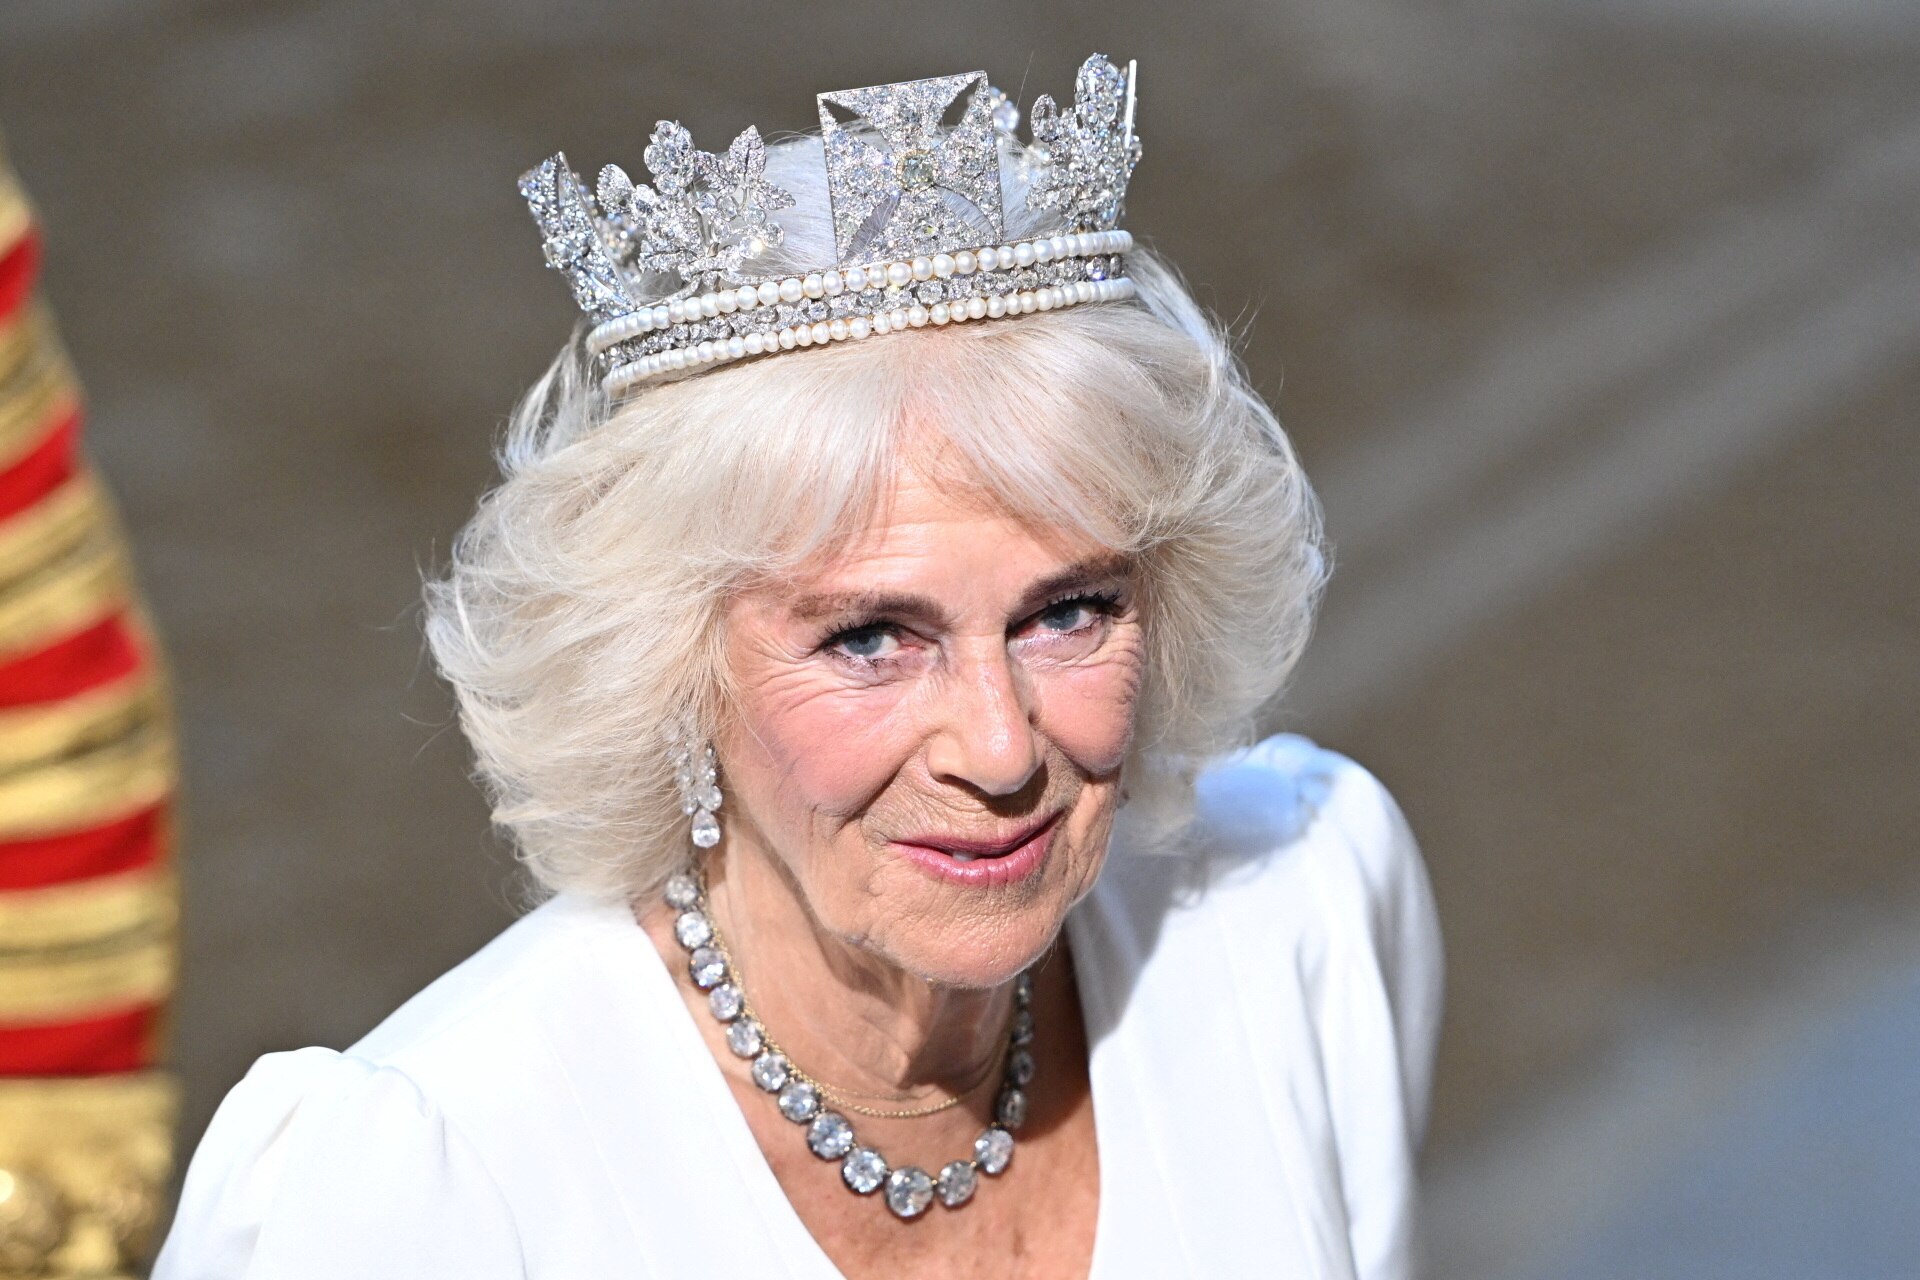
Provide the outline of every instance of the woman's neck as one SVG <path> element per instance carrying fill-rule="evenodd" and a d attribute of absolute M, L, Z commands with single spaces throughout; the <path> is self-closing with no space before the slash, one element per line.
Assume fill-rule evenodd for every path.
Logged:
<path fill-rule="evenodd" d="M 766 855 L 751 847 L 711 856 L 706 870 L 709 908 L 732 959 L 735 974 L 765 1029 L 798 1066 L 842 1095 L 877 1105 L 915 1103 L 967 1088 L 977 1082 L 1002 1053 L 1012 1006 L 1011 989 L 973 990 L 936 985 L 820 928 L 791 879 Z"/>

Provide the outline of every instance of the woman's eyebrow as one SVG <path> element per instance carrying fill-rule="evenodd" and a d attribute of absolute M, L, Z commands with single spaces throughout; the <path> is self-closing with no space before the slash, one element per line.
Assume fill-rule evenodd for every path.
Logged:
<path fill-rule="evenodd" d="M 1023 594 L 1020 611 L 1036 607 L 1061 594 L 1125 580 L 1131 573 L 1131 562 L 1124 556 L 1115 554 L 1093 557 L 1077 562 L 1030 585 Z"/>
<path fill-rule="evenodd" d="M 811 621 L 832 617 L 862 616 L 900 618 L 918 621 L 936 621 L 945 617 L 945 611 L 929 598 L 908 593 L 851 591 L 804 595 L 795 599 L 789 607 L 796 618 Z"/>

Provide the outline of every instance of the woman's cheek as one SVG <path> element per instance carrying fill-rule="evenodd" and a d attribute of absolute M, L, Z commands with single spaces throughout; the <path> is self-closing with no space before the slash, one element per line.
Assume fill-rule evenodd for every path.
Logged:
<path fill-rule="evenodd" d="M 899 764 L 890 758 L 887 737 L 898 728 L 898 717 L 892 714 L 899 701 L 899 691 L 884 687 L 843 687 L 826 677 L 765 692 L 776 696 L 745 698 L 742 744 L 761 757 L 782 798 L 782 804 L 814 813 L 849 815 L 859 812 L 890 781 Z"/>
<path fill-rule="evenodd" d="M 1052 669 L 1039 676 L 1042 724 L 1047 736 L 1089 776 L 1101 777 L 1120 769 L 1132 737 L 1141 679 L 1140 655 L 1137 646 L 1128 645 L 1098 661 Z"/>

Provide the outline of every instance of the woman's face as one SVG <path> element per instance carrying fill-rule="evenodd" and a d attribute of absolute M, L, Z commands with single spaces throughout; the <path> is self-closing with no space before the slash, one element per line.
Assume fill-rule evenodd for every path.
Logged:
<path fill-rule="evenodd" d="M 905 971 L 942 984 L 990 987 L 1010 979 L 1053 942 L 1069 909 L 1091 887 L 1104 860 L 1142 678 L 1143 634 L 1127 563 L 1093 543 L 1024 525 L 950 477 L 908 469 L 872 527 L 828 563 L 736 597 L 726 613 L 726 655 L 740 697 L 719 742 L 731 838 L 745 836 L 776 860 L 816 928 Z"/>

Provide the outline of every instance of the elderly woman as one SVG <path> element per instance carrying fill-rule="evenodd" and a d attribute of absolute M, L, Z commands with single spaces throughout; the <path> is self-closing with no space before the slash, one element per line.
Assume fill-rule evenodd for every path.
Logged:
<path fill-rule="evenodd" d="M 503 825 L 548 899 L 344 1053 L 315 1048 L 265 1057 L 231 1094 L 200 1145 L 158 1277 L 348 1277 L 1392 1277 L 1409 1273 L 1412 1160 L 1422 1127 L 1440 984 L 1436 923 L 1417 852 L 1395 805 L 1360 767 L 1294 737 L 1241 748 L 1299 656 L 1324 571 L 1314 501 L 1284 435 L 1176 277 L 1115 225 L 1137 152 L 1133 74 L 1094 57 L 1082 68 L 1072 106 L 1035 103 L 1031 145 L 1013 137 L 1018 113 L 976 73 L 820 95 L 822 134 L 766 148 L 751 129 L 718 155 L 663 122 L 646 150 L 651 186 L 609 166 L 591 194 L 557 156 L 522 181 L 558 266 L 592 321 L 516 413 L 492 490 L 429 595 L 428 633 Z"/>

